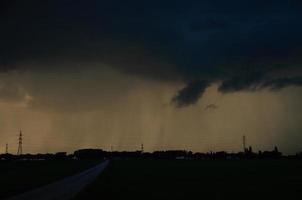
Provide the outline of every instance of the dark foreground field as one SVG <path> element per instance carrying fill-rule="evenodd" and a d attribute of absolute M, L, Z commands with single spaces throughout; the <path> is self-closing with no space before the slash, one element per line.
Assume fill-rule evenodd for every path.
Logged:
<path fill-rule="evenodd" d="M 206 160 L 202 161 L 186 160 L 113 160 L 110 165 L 100 176 L 95 182 L 80 193 L 75 200 L 84 199 L 185 199 L 263 199 L 267 200 L 276 199 L 302 199 L 302 161 L 290 160 Z"/>
<path fill-rule="evenodd" d="M 0 161 L 0 199 L 12 196 L 38 187 L 66 177 L 75 174 L 84 170 L 91 167 L 100 162 L 101 161 L 91 160 L 82 161 L 72 160 L 51 160 L 47 161 Z"/>

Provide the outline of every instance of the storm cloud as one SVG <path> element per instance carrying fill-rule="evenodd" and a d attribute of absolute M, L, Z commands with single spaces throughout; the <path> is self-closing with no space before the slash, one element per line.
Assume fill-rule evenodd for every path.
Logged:
<path fill-rule="evenodd" d="M 205 90 L 209 85 L 209 83 L 204 81 L 194 81 L 196 82 L 191 82 L 186 86 L 178 92 L 178 93 L 172 100 L 172 102 L 176 104 L 179 107 L 181 107 L 196 103 Z"/>
<path fill-rule="evenodd" d="M 1 25 L 0 40 L 0 68 L 3 74 L 12 71 L 35 71 L 62 73 L 67 73 L 87 67 L 78 67 L 75 63 L 95 62 L 107 65 L 127 74 L 135 75 L 141 78 L 163 81 L 182 82 L 187 85 L 177 93 L 171 101 L 177 108 L 196 103 L 207 87 L 213 83 L 219 84 L 218 91 L 225 93 L 241 91 L 256 91 L 261 89 L 278 90 L 285 87 L 294 86 L 301 86 L 302 74 L 301 70 L 302 38 L 301 13 L 302 5 L 300 1 L 262 1 L 258 0 L 242 1 L 237 0 L 227 1 L 220 0 L 208 1 L 158 1 L 141 1 L 135 0 L 126 2 L 121 0 L 105 1 L 56 0 L 46 1 L 30 0 L 26 1 L 12 0 L 1 1 L 1 8 L 0 21 Z M 21 92 L 16 89 L 9 90 L 2 88 L 3 93 L 14 90 L 17 95 Z"/>

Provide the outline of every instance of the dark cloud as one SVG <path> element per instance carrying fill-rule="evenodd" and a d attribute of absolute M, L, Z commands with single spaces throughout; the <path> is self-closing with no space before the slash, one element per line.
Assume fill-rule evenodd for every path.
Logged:
<path fill-rule="evenodd" d="M 189 84 L 179 91 L 177 95 L 172 99 L 172 103 L 174 103 L 177 107 L 181 107 L 196 103 L 200 97 L 201 97 L 205 90 L 209 85 L 209 83 L 205 81 L 193 81 L 195 82 L 190 82 Z"/>
<path fill-rule="evenodd" d="M 261 78 L 261 76 L 258 77 L 253 79 L 243 78 L 235 78 L 222 82 L 222 83 L 218 89 L 221 92 L 225 93 L 230 92 L 234 92 L 243 90 L 250 91 L 256 91 L 262 89 L 267 89 L 275 91 L 279 90 L 286 87 L 293 86 L 302 86 L 302 77 L 298 76 L 294 77 L 288 77 L 272 79 L 270 80 L 266 78 Z"/>
<path fill-rule="evenodd" d="M 248 90 L 253 91 L 257 90 L 259 86 L 258 84 L 262 82 L 263 76 L 265 72 L 259 71 L 261 72 L 252 72 L 248 70 L 247 72 L 241 72 L 237 75 L 233 75 L 233 77 L 228 78 L 224 80 L 223 80 L 218 89 L 218 91 L 223 92 L 234 92 L 242 90 Z"/>
<path fill-rule="evenodd" d="M 272 90 L 277 90 L 290 86 L 302 86 L 302 77 L 293 77 L 289 78 L 282 78 L 276 79 L 269 81 L 265 82 L 263 85 L 263 87 L 267 87 L 271 89 Z"/>
<path fill-rule="evenodd" d="M 202 20 L 193 21 L 190 27 L 190 31 L 195 32 L 205 31 L 214 30 L 221 30 L 229 28 L 231 28 L 232 24 L 226 21 L 221 19 L 217 19 L 209 18 L 210 19 Z"/>
<path fill-rule="evenodd" d="M 182 106 L 195 103 L 210 83 L 220 83 L 219 92 L 234 92 L 242 90 L 252 91 L 265 88 L 275 90 L 293 85 L 300 86 L 301 72 L 302 40 L 301 11 L 302 5 L 300 1 L 293 0 L 289 1 L 277 0 L 273 1 L 253 0 L 243 1 L 235 0 L 183 1 L 179 0 L 171 1 L 141 1 L 137 0 L 127 1 L 117 0 L 107 1 L 87 0 L 54 0 L 50 1 L 30 0 L 26 1 L 10 0 L 3 0 L 1 4 L 0 21 L 1 25 L 0 40 L 0 68 L 3 73 L 12 70 L 58 70 L 74 71 L 76 62 L 99 62 L 117 68 L 123 72 L 162 81 L 182 81 L 189 84 L 177 94 L 173 100 L 177 106 Z"/>

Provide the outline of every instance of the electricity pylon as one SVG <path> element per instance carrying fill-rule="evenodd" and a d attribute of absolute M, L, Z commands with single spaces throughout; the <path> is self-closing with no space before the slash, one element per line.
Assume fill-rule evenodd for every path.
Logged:
<path fill-rule="evenodd" d="M 18 148 L 17 155 L 22 155 L 22 131 L 20 130 L 19 138 L 18 141 L 19 139 Z"/>

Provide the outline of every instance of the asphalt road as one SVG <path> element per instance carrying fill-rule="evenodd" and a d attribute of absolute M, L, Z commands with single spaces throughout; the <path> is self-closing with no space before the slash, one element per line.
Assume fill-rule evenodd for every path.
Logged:
<path fill-rule="evenodd" d="M 78 174 L 72 176 L 56 182 L 50 184 L 30 191 L 7 199 L 8 200 L 66 200 L 71 199 L 86 186 L 96 179 L 99 174 L 105 169 L 109 162 L 110 161 L 104 161 L 104 162 L 96 166 Z"/>

